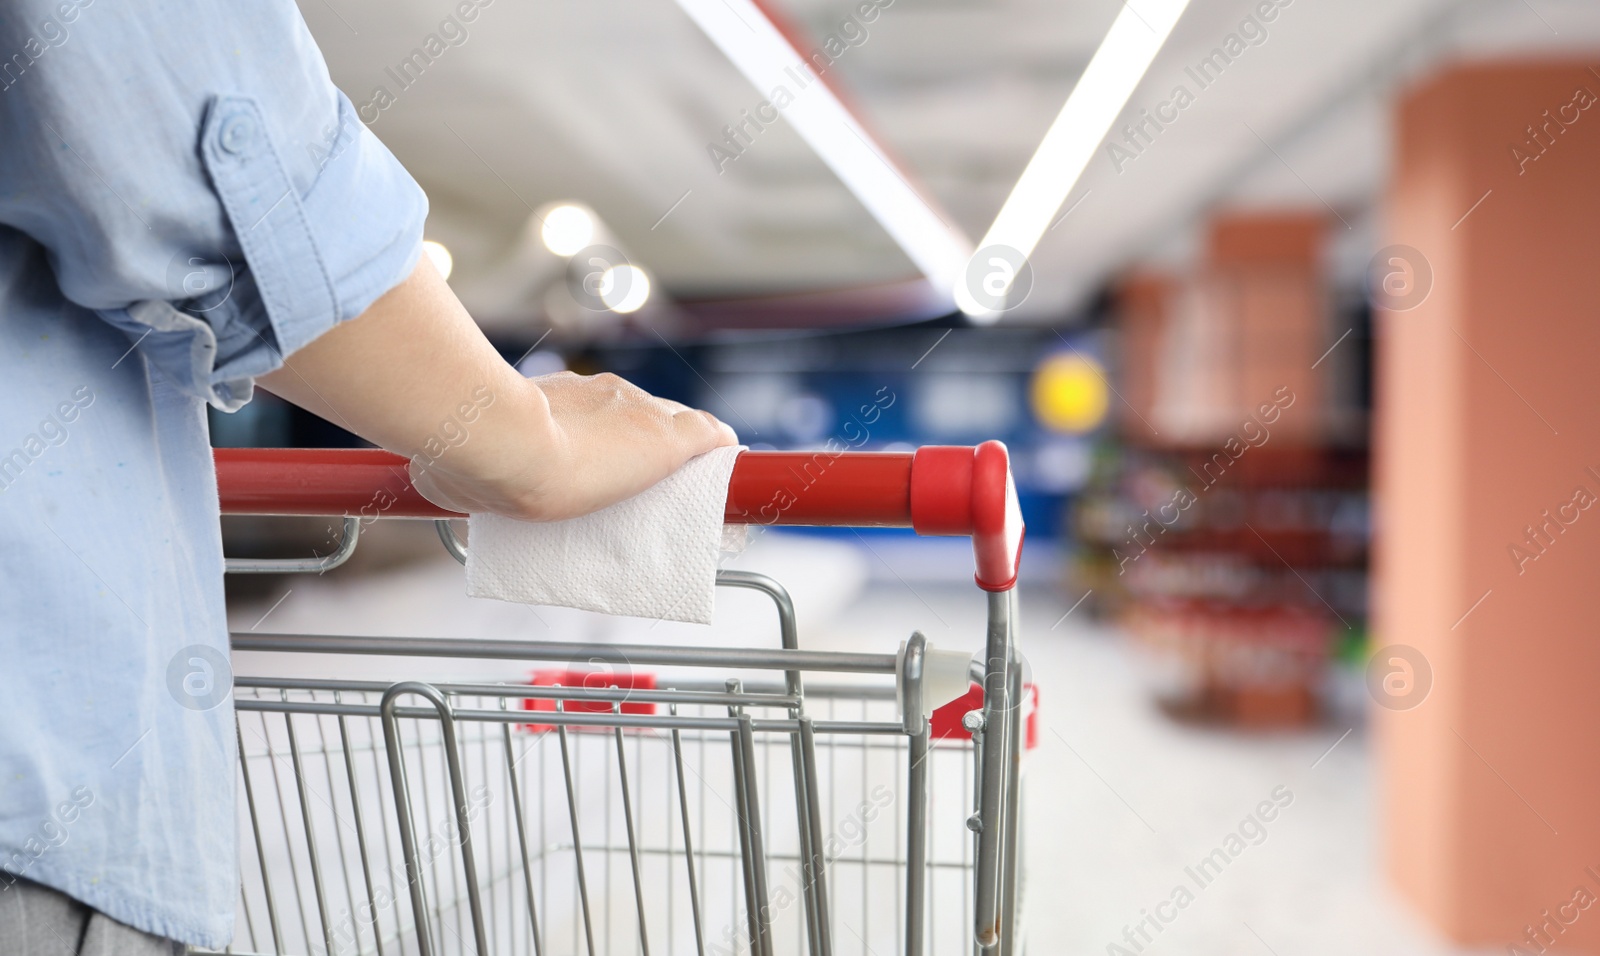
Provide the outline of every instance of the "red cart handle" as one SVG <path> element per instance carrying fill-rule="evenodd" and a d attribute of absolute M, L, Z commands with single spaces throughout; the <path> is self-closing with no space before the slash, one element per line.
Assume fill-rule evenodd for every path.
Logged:
<path fill-rule="evenodd" d="M 1024 531 L 1005 445 L 996 440 L 976 446 L 926 446 L 909 453 L 745 451 L 735 461 L 725 511 L 726 522 L 751 524 L 914 528 L 918 534 L 972 536 L 978 585 L 989 591 L 1005 591 L 1015 585 Z M 429 502 L 410 485 L 405 457 L 374 449 L 214 449 L 222 514 L 365 516 L 432 518 L 461 517 Z"/>

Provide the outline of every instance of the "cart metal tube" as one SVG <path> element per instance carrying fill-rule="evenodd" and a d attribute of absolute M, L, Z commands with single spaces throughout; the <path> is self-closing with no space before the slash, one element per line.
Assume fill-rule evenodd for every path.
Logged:
<path fill-rule="evenodd" d="M 361 526 L 361 519 L 347 516 L 343 519 L 340 543 L 334 551 L 325 555 L 314 555 L 309 558 L 225 558 L 225 573 L 242 574 L 323 573 L 343 565 L 356 552 Z"/>
<path fill-rule="evenodd" d="M 811 813 L 799 812 L 797 823 L 804 881 L 802 889 L 808 938 L 812 956 L 825 956 L 832 951 L 824 916 L 826 906 L 821 900 L 826 896 L 825 861 L 816 846 L 821 837 L 814 825 Z M 779 619 L 781 644 L 785 649 L 797 650 L 799 645 L 797 621 L 792 600 L 786 588 L 770 576 L 752 572 L 724 570 L 717 573 L 716 581 L 719 586 L 759 590 L 773 600 Z M 805 807 L 815 788 L 815 752 L 806 748 L 814 747 L 814 736 L 798 729 L 790 738 L 791 759 L 797 807 Z M 785 670 L 785 692 L 790 701 L 790 717 L 799 721 L 806 720 L 801 711 L 804 690 L 801 670 Z M 766 704 L 778 703 L 779 698 L 770 696 L 762 700 L 741 701 Z M 745 698 L 758 696 L 745 692 Z"/>
<path fill-rule="evenodd" d="M 906 927 L 906 956 L 922 956 L 924 948 L 927 860 L 927 823 L 929 735 L 928 722 L 919 715 L 922 725 L 920 731 L 909 738 L 908 761 L 907 860 L 905 921 Z"/>
<path fill-rule="evenodd" d="M 806 934 L 812 956 L 820 956 L 819 926 L 815 901 L 816 879 L 815 833 L 811 828 L 809 815 L 805 811 L 807 795 L 807 774 L 800 731 L 790 736 L 790 753 L 797 811 L 796 820 L 800 862 L 803 882 L 802 888 Z M 793 716 L 800 716 L 797 709 Z"/>
<path fill-rule="evenodd" d="M 800 862 L 803 881 L 802 888 L 806 932 L 812 956 L 820 956 L 819 926 L 815 901 L 816 879 L 815 834 L 810 825 L 810 817 L 805 811 L 807 795 L 807 772 L 801 734 L 798 729 L 790 738 L 791 765 L 797 811 L 796 820 Z M 791 708 L 791 717 L 800 719 L 803 715 L 799 707 Z"/>
<path fill-rule="evenodd" d="M 421 696 L 433 705 L 440 724 L 459 839 L 459 843 L 477 952 L 488 953 L 486 930 L 478 888 L 479 884 L 471 835 L 471 816 L 464 783 L 452 708 L 440 692 L 425 682 L 398 682 L 385 693 L 381 706 L 391 774 L 395 782 L 395 800 L 422 954 L 426 956 L 431 952 L 432 940 L 428 930 L 425 895 L 423 891 L 421 862 L 411 818 L 409 797 L 398 729 L 397 701 L 401 696 L 412 695 Z"/>
<path fill-rule="evenodd" d="M 510 725 L 504 725 L 502 730 L 509 791 L 511 795 L 524 885 L 525 897 L 530 927 L 530 937 L 534 956 L 543 956 L 543 939 L 540 931 L 522 797 L 516 769 L 518 758 L 514 755 Z"/>
<path fill-rule="evenodd" d="M 354 755 L 350 743 L 345 715 L 338 715 L 337 721 L 351 803 L 353 820 L 367 901 L 373 912 L 377 912 L 377 903 L 372 876 L 366 836 L 367 829 L 363 819 Z M 373 931 L 378 956 L 383 956 L 382 934 L 374 923 Z M 336 704 L 342 702 L 337 690 L 334 695 Z"/>
<path fill-rule="evenodd" d="M 323 881 L 323 869 L 319 858 L 305 773 L 291 714 L 285 714 L 284 721 L 290 748 L 292 765 L 310 863 L 316 906 L 324 941 L 330 954 L 334 951 L 335 941 L 332 933 Z"/>
<path fill-rule="evenodd" d="M 785 650 L 798 650 L 799 645 L 797 621 L 792 599 L 786 588 L 770 576 L 754 572 L 725 570 L 717 572 L 716 583 L 720 586 L 754 590 L 767 594 L 774 603 L 779 618 L 781 645 Z M 797 670 L 786 671 L 787 693 L 800 698 L 802 691 L 801 672 Z"/>
<path fill-rule="evenodd" d="M 265 845 L 262 840 L 254 789 L 251 782 L 247 753 L 245 747 L 242 732 L 236 722 L 236 735 L 243 785 L 247 801 L 250 822 L 255 844 L 275 953 L 281 956 L 285 953 L 282 935 L 268 871 Z"/>
<path fill-rule="evenodd" d="M 550 641 L 510 641 L 452 638 L 387 638 L 314 635 L 235 633 L 230 635 L 234 651 L 469 658 L 479 659 L 617 663 L 644 665 L 872 673 L 895 673 L 897 655 L 776 649 L 573 643 Z"/>
<path fill-rule="evenodd" d="M 738 764 L 742 769 L 742 783 L 739 800 L 743 810 L 741 824 L 749 833 L 751 875 L 754 893 L 754 909 L 757 933 L 755 943 L 761 956 L 773 956 L 773 943 L 771 936 L 771 909 L 765 853 L 765 839 L 762 828 L 759 796 L 756 779 L 756 762 L 754 746 L 754 733 L 751 718 L 746 714 L 739 714 L 739 728 L 735 736 L 735 744 L 740 754 Z"/>
<path fill-rule="evenodd" d="M 616 750 L 625 827 L 638 923 L 639 944 L 642 956 L 650 956 L 646 909 L 643 891 L 643 883 L 628 774 L 622 727 L 612 728 Z M 613 703 L 614 713 L 620 714 L 620 703 Z"/>
<path fill-rule="evenodd" d="M 595 946 L 582 844 L 574 784 L 568 733 L 564 725 L 558 725 L 557 731 L 564 777 L 570 826 L 573 838 L 572 845 L 588 956 L 595 956 Z M 561 705 L 558 701 L 558 711 Z"/>
<path fill-rule="evenodd" d="M 994 946 L 1000 937 L 1000 876 L 1003 863 L 1007 771 L 1006 764 L 1010 750 L 1010 685 L 1009 676 L 1012 654 L 1012 622 L 1010 593 L 991 591 L 988 595 L 988 629 L 984 686 L 984 731 L 981 798 L 978 814 L 980 825 L 976 866 L 975 919 L 975 940 L 984 950 Z"/>
<path fill-rule="evenodd" d="M 671 733 L 672 749 L 680 813 L 684 837 L 684 858 L 696 946 L 697 956 L 704 956 L 705 949 L 699 893 L 694 864 L 695 856 L 684 769 L 681 732 L 675 728 Z"/>
<path fill-rule="evenodd" d="M 973 862 L 972 870 L 976 868 L 976 861 L 980 855 L 982 822 L 979 810 L 982 806 L 985 735 L 982 725 L 982 711 L 973 711 L 963 716 L 963 724 L 970 734 L 973 746 L 972 759 L 972 804 L 975 812 L 965 821 L 971 833 L 970 858 Z M 981 956 L 983 950 L 974 937 L 971 947 L 972 956 Z M 963 884 L 973 890 L 966 895 L 968 903 L 975 902 L 976 890 L 968 884 Z M 969 881 L 973 874 L 968 872 Z"/>
<path fill-rule="evenodd" d="M 741 724 L 737 708 L 729 707 L 729 717 L 735 720 L 735 727 L 729 736 L 731 747 L 730 759 L 734 784 L 734 806 L 740 853 L 744 903 L 750 952 L 755 956 L 761 956 L 762 927 L 759 909 L 764 900 L 758 893 L 755 880 L 756 867 L 753 856 L 752 841 L 752 829 L 749 822 L 748 779 L 751 769 L 745 762 L 740 735 Z M 738 680 L 730 679 L 727 685 L 731 693 L 738 689 Z"/>
<path fill-rule="evenodd" d="M 672 729 L 725 732 L 738 730 L 738 719 L 733 717 L 612 714 L 587 712 L 460 709 L 454 712 L 459 719 L 489 723 L 526 724 L 532 721 L 551 726 L 668 730 Z M 293 714 L 343 715 L 380 718 L 384 710 L 378 705 L 262 700 L 243 698 L 235 706 L 236 711 Z M 819 721 L 812 725 L 818 734 L 903 736 L 904 732 L 899 722 Z M 799 719 L 752 720 L 752 729 L 758 733 L 797 733 L 801 727 Z M 434 712 L 420 707 L 395 707 L 394 712 L 397 717 L 408 719 L 428 719 Z"/>
<path fill-rule="evenodd" d="M 797 719 L 801 744 L 801 758 L 804 770 L 805 800 L 797 809 L 797 814 L 806 817 L 804 827 L 811 835 L 811 843 L 806 852 L 808 902 L 812 910 L 816 928 L 811 940 L 811 948 L 814 956 L 832 956 L 832 929 L 827 878 L 827 859 L 821 820 L 821 804 L 819 794 L 819 773 L 815 743 L 815 729 L 811 717 L 802 714 Z"/>
<path fill-rule="evenodd" d="M 1003 829 L 1004 833 L 1003 866 L 1001 870 L 1001 935 L 1000 944 L 1002 956 L 1014 956 L 1022 951 L 1017 932 L 1018 907 L 1017 898 L 1020 875 L 1020 861 L 1018 845 L 1021 760 L 1024 748 L 1023 735 L 1024 705 L 1022 669 L 1016 658 L 1014 646 L 1009 681 L 1009 696 L 1013 704 L 1009 711 L 1006 760 L 1006 803 Z M 1012 621 L 1016 621 L 1015 593 L 1011 592 L 1007 596 L 1010 600 Z"/>
<path fill-rule="evenodd" d="M 593 702 L 656 703 L 725 705 L 744 704 L 775 707 L 795 707 L 802 703 L 801 698 L 788 695 L 777 689 L 771 694 L 748 689 L 740 695 L 668 688 L 565 687 L 550 685 L 439 682 L 431 684 L 447 695 L 454 695 L 551 700 L 581 700 Z M 383 693 L 392 685 L 391 681 L 297 678 L 235 677 L 235 689 L 295 689 L 315 691 Z"/>

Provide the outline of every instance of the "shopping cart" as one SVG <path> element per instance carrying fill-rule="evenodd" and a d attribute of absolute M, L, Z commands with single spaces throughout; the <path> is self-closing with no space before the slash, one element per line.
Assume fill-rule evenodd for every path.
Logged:
<path fill-rule="evenodd" d="M 1019 825 L 1022 762 L 1035 698 L 1013 649 L 1016 575 L 1023 531 L 1004 445 L 992 441 L 976 447 L 925 447 L 913 453 L 744 453 L 736 460 L 726 506 L 727 521 L 787 525 L 903 526 L 931 535 L 970 535 L 988 620 L 983 659 L 961 658 L 972 685 L 962 698 L 933 708 L 933 649 L 915 632 L 893 652 L 802 650 L 789 594 L 767 575 L 722 570 L 717 585 L 762 592 L 776 607 L 780 647 L 694 647 L 526 641 L 233 633 L 233 650 L 324 676 L 334 654 L 410 669 L 401 680 L 234 674 L 239 750 L 242 885 L 233 952 L 313 954 L 451 954 L 772 953 L 1021 951 Z M 377 450 L 216 450 L 223 514 L 340 516 L 344 535 L 332 554 L 307 559 L 228 559 L 229 573 L 324 572 L 350 557 L 364 524 L 377 518 L 435 519 L 444 545 L 461 561 L 466 549 L 443 512 L 410 487 L 404 459 Z M 534 666 L 527 682 L 439 680 L 443 660 Z"/>

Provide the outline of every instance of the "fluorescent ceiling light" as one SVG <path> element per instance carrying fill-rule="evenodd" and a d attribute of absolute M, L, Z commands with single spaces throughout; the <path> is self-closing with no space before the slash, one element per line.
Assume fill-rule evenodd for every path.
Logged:
<path fill-rule="evenodd" d="M 679 5 L 754 86 L 761 97 L 777 102 L 780 87 L 794 98 L 780 109 L 791 125 L 867 209 L 941 294 L 952 294 L 973 251 L 969 238 L 943 219 L 923 196 L 910 186 L 849 111 L 811 71 L 802 53 L 798 53 L 751 0 L 677 0 Z"/>
<path fill-rule="evenodd" d="M 1108 32 L 978 247 L 1005 246 L 1029 258 L 1165 41 L 1190 0 L 1137 0 L 1137 11 L 1131 1 L 1124 4 Z M 976 301 L 963 282 L 955 287 L 957 303 L 969 316 L 994 317 L 995 311 Z"/>

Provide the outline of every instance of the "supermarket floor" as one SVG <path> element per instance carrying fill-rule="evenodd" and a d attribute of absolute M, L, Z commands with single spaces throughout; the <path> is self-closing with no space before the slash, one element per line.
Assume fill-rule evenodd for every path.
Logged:
<path fill-rule="evenodd" d="M 1357 719 L 1338 720 L 1307 732 L 1245 735 L 1173 724 L 1151 705 L 1134 658 L 1115 634 L 1067 612 L 1072 603 L 1040 581 L 1023 589 L 1021 642 L 1042 692 L 1040 741 L 1027 769 L 1028 927 L 1032 951 L 1051 954 L 1119 952 L 1293 956 L 1460 954 L 1409 915 L 1383 882 L 1376 847 L 1376 808 L 1366 732 Z M 717 624 L 708 629 L 466 599 L 459 568 L 441 554 L 378 570 L 287 580 L 271 594 L 235 602 L 230 613 L 236 630 L 691 643 L 763 643 L 776 641 L 771 612 L 754 594 L 720 592 Z M 891 650 L 915 627 L 936 644 L 977 650 L 982 639 L 984 602 L 963 571 L 960 551 L 876 539 L 868 549 L 846 542 L 769 533 L 731 566 L 772 573 L 794 593 L 804 647 Z M 1232 838 L 1233 861 L 1203 887 L 1186 872 Z M 1275 795 L 1281 808 L 1260 826 L 1243 821 Z M 491 677 L 480 665 L 467 676 Z M 406 534 L 432 531 L 419 524 Z"/>

